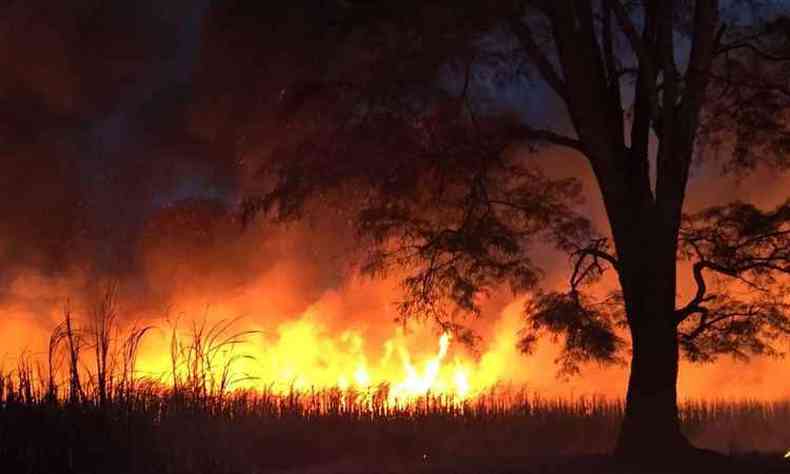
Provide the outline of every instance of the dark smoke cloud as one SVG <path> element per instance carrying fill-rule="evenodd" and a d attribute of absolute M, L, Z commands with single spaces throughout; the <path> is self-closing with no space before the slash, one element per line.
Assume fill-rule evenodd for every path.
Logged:
<path fill-rule="evenodd" d="M 6 2 L 0 19 L 0 65 L 4 71 L 0 81 L 0 150 L 3 154 L 3 187 L 6 197 L 2 203 L 3 238 L 14 242 L 5 246 L 3 272 L 34 260 L 45 270 L 66 269 L 74 255 L 100 262 L 131 237 L 128 232 L 145 214 L 151 202 L 176 191 L 182 183 L 209 173 L 225 179 L 217 185 L 227 188 L 229 170 L 216 170 L 217 164 L 174 175 L 172 169 L 178 165 L 190 169 L 190 162 L 204 160 L 204 153 L 183 134 L 177 133 L 185 104 L 176 84 L 188 89 L 191 68 L 198 53 L 199 19 L 184 21 L 184 17 L 206 9 L 189 2 L 169 2 L 166 10 L 155 2 L 34 2 Z"/>
<path fill-rule="evenodd" d="M 255 226 L 244 230 L 235 215 L 237 202 L 259 162 L 242 156 L 237 144 L 254 128 L 258 142 L 274 141 L 278 137 L 261 132 L 273 117 L 269 110 L 289 78 L 316 75 L 316 60 L 293 54 L 296 48 L 321 44 L 302 11 L 269 7 L 262 2 L 159 1 L 59 2 L 32 1 L 5 3 L 0 9 L 0 148 L 2 159 L 0 216 L 0 304 L 49 324 L 54 307 L 66 297 L 78 299 L 101 279 L 121 279 L 131 309 L 149 312 L 180 300 L 176 295 L 191 295 L 208 304 L 253 287 L 259 300 L 266 299 L 273 314 L 298 314 L 328 290 L 342 286 L 350 264 L 343 250 L 350 245 L 348 223 L 334 224 L 320 220 L 281 228 Z M 261 311 L 248 297 L 239 311 Z"/>
<path fill-rule="evenodd" d="M 0 8 L 0 148 L 2 168 L 0 175 L 0 302 L 8 319 L 22 315 L 47 326 L 53 310 L 67 297 L 78 300 L 97 279 L 109 278 L 123 279 L 126 285 L 139 292 L 148 286 L 140 282 L 140 242 L 148 223 L 164 208 L 196 196 L 226 202 L 233 196 L 235 179 L 233 160 L 211 152 L 211 146 L 190 131 L 189 120 L 195 66 L 200 56 L 203 20 L 209 1 L 139 2 L 53 2 L 35 0 L 5 3 Z"/>

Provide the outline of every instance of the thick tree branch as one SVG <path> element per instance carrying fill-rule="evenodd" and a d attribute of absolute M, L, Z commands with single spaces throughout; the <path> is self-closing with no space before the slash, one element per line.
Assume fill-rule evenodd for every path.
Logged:
<path fill-rule="evenodd" d="M 580 141 L 553 131 L 544 129 L 535 129 L 526 125 L 520 125 L 512 130 L 512 137 L 517 140 L 544 141 L 549 143 L 574 149 L 585 154 L 584 144 Z"/>
<path fill-rule="evenodd" d="M 689 333 L 681 333 L 680 336 L 689 341 L 691 341 L 702 335 L 705 331 L 710 329 L 720 322 L 739 317 L 750 317 L 759 314 L 755 311 L 750 311 L 731 313 L 719 314 L 721 315 L 711 318 L 709 316 L 709 312 L 705 310 L 702 317 L 695 328 Z"/>
<path fill-rule="evenodd" d="M 600 259 L 605 261 L 609 263 L 614 269 L 618 271 L 620 270 L 620 266 L 619 262 L 616 257 L 602 250 L 595 248 L 587 248 L 581 249 L 575 253 L 580 256 L 591 256 L 596 259 Z"/>
<path fill-rule="evenodd" d="M 693 274 L 697 287 L 696 293 L 692 300 L 686 305 L 676 311 L 676 324 L 680 324 L 690 316 L 696 313 L 703 313 L 708 311 L 707 308 L 700 306 L 706 301 L 707 285 L 702 272 L 705 267 L 705 263 L 700 261 L 694 264 L 693 269 Z"/>
<path fill-rule="evenodd" d="M 682 208 L 697 134 L 700 112 L 704 103 L 711 69 L 718 22 L 718 0 L 699 0 L 695 3 L 694 20 L 694 28 L 684 91 L 680 91 L 674 59 L 674 46 L 671 40 L 673 34 L 671 12 L 665 12 L 662 18 L 661 39 L 663 54 L 661 63 L 665 86 L 662 104 L 662 134 L 659 147 L 656 182 L 656 197 L 661 217 L 667 224 L 665 228 L 672 239 L 676 238 L 682 212 Z"/>
<path fill-rule="evenodd" d="M 609 83 L 610 97 L 613 107 L 620 111 L 619 129 L 618 135 L 623 136 L 625 124 L 622 116 L 623 106 L 622 94 L 620 84 L 620 80 L 621 74 L 619 64 L 615 52 L 615 45 L 612 22 L 611 21 L 611 11 L 605 6 L 606 0 L 602 0 L 603 18 L 602 33 L 603 53 L 606 70 Z"/>
<path fill-rule="evenodd" d="M 728 206 L 713 208 L 693 216 L 686 217 L 680 236 L 681 251 L 689 258 L 695 259 L 692 270 L 697 287 L 694 297 L 683 307 L 675 311 L 676 323 L 681 324 L 693 315 L 700 314 L 699 326 L 692 334 L 697 334 L 709 326 L 718 315 L 733 313 L 733 306 L 741 309 L 745 306 L 721 294 L 710 294 L 703 272 L 709 271 L 741 282 L 762 295 L 772 294 L 782 275 L 790 277 L 790 201 L 769 212 L 763 212 L 747 204 L 735 203 Z M 775 309 L 775 305 L 765 307 Z"/>
<path fill-rule="evenodd" d="M 732 44 L 724 45 L 716 49 L 715 54 L 716 56 L 742 49 L 749 50 L 762 59 L 774 62 L 783 62 L 790 61 L 790 56 L 776 55 L 763 50 L 759 48 L 754 44 L 750 42 L 738 42 Z"/>
<path fill-rule="evenodd" d="M 657 75 L 652 58 L 646 54 L 650 51 L 645 53 L 647 62 L 639 62 L 639 66 L 636 71 L 637 81 L 634 92 L 633 118 L 630 135 L 631 154 L 634 159 L 647 161 L 649 146 L 651 125 L 659 119 L 658 92 L 656 83 Z M 654 11 L 656 7 L 652 4 L 648 4 L 646 8 L 642 39 L 645 48 L 651 49 L 655 39 L 655 26 Z M 619 5 L 619 0 L 615 0 Z"/>
<path fill-rule="evenodd" d="M 620 76 L 618 72 L 618 63 L 614 51 L 614 36 L 612 30 L 611 15 L 611 11 L 605 7 L 607 0 L 602 0 L 602 5 L 604 6 L 602 32 L 603 38 L 602 44 L 603 44 L 604 55 L 610 86 L 616 84 L 618 85 L 617 89 L 619 94 L 619 82 Z"/>
<path fill-rule="evenodd" d="M 689 59 L 688 71 L 686 77 L 686 92 L 683 103 L 683 112 L 686 116 L 686 127 L 696 126 L 696 117 L 703 102 L 713 59 L 716 40 L 716 28 L 718 21 L 718 14 L 719 4 L 718 0 L 700 0 L 696 3 L 695 16 L 695 29 L 692 41 L 692 47 Z"/>
<path fill-rule="evenodd" d="M 648 71 L 654 71 L 655 67 L 653 59 L 650 54 L 648 46 L 640 35 L 630 17 L 624 5 L 618 0 L 606 0 L 606 2 L 614 14 L 619 25 L 629 42 L 640 63 L 640 67 L 644 68 Z"/>
<path fill-rule="evenodd" d="M 571 253 L 571 258 L 575 259 L 573 271 L 570 278 L 570 282 L 571 292 L 578 292 L 580 287 L 590 283 L 598 279 L 604 272 L 604 268 L 600 261 L 601 260 L 606 262 L 619 273 L 621 270 L 620 264 L 617 258 L 606 251 L 607 245 L 607 240 L 603 238 L 593 240 L 588 245 L 579 248 Z"/>

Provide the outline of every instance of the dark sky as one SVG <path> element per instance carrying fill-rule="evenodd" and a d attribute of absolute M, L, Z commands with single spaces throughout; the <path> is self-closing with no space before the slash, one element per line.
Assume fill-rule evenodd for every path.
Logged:
<path fill-rule="evenodd" d="M 232 158 L 208 157 L 208 143 L 188 131 L 188 105 L 192 95 L 195 70 L 200 59 L 203 23 L 209 2 L 69 2 L 55 5 L 46 1 L 12 2 L 2 8 L 0 63 L 4 72 L 0 79 L 0 138 L 5 162 L 4 235 L 22 233 L 24 239 L 15 238 L 13 250 L 5 258 L 36 259 L 59 266 L 68 253 L 63 246 L 76 245 L 82 238 L 104 247 L 105 256 L 114 255 L 152 209 L 194 196 L 225 196 L 233 186 Z M 102 248 L 97 248 L 96 258 L 102 259 Z M 87 244 L 78 249 L 90 252 Z"/>
<path fill-rule="evenodd" d="M 128 269 L 140 230 L 157 210 L 191 198 L 216 199 L 233 206 L 254 165 L 237 144 L 252 136 L 263 151 L 282 137 L 269 133 L 267 111 L 290 80 L 332 74 L 322 53 L 335 53 L 335 64 L 355 60 L 321 36 L 333 18 L 320 7 L 310 7 L 309 12 L 252 1 L 120 1 L 98 2 L 87 0 L 53 4 L 44 0 L 5 2 L 0 19 L 0 142 L 6 165 L 2 184 L 8 196 L 0 205 L 2 220 L 2 273 L 10 273 L 16 264 L 35 265 L 45 271 L 57 271 L 77 262 L 96 267 L 99 271 Z M 531 116 L 545 115 L 544 90 L 527 97 L 521 88 L 506 90 L 489 86 L 486 93 L 506 102 L 521 100 L 530 107 L 520 107 Z M 354 67 L 342 63 L 336 70 Z"/>
<path fill-rule="evenodd" d="M 240 197 L 255 186 L 254 172 L 276 145 L 286 139 L 272 111 L 291 82 L 320 78 L 375 78 L 379 72 L 366 67 L 365 54 L 328 33 L 335 25 L 336 3 L 331 1 L 312 3 L 305 9 L 254 0 L 95 1 L 51 2 L 43 0 L 7 1 L 0 8 L 0 147 L 3 163 L 0 185 L 6 196 L 0 203 L 0 289 L 7 288 L 21 269 L 35 269 L 46 274 L 67 273 L 77 267 L 83 272 L 133 274 L 140 269 L 140 251 L 158 231 L 151 223 L 175 214 L 173 207 L 192 212 L 200 206 L 188 200 L 205 202 L 198 220 L 233 210 Z M 567 128 L 557 100 L 543 85 L 528 82 L 504 83 L 493 76 L 480 73 L 476 92 L 495 108 L 511 107 L 532 121 Z M 579 175 L 589 181 L 589 171 L 580 159 L 552 160 L 556 172 Z M 494 30 L 481 42 L 498 47 L 509 41 Z M 440 69 L 438 73 L 450 89 L 458 89 L 458 79 Z M 594 220 L 602 217 L 594 188 L 589 182 Z M 706 174 L 696 169 L 693 185 L 705 188 Z M 330 242 L 312 246 L 340 250 L 344 243 Z M 322 283 L 339 281 L 337 277 L 323 275 Z M 698 198 L 692 193 L 690 203 L 707 201 Z"/>
<path fill-rule="evenodd" d="M 272 118 L 266 113 L 290 78 L 311 76 L 324 65 L 305 53 L 323 42 L 311 21 L 326 25 L 328 18 L 310 19 L 302 11 L 265 5 L 259 1 L 159 0 L 97 2 L 90 0 L 59 2 L 28 0 L 3 3 L 0 9 L 0 152 L 2 156 L 0 218 L 0 305 L 48 315 L 67 297 L 76 298 L 89 282 L 109 276 L 123 280 L 125 289 L 155 306 L 176 292 L 222 293 L 261 276 L 275 267 L 299 268 L 299 277 L 290 283 L 293 297 L 272 296 L 280 310 L 299 312 L 323 291 L 339 284 L 342 261 L 337 257 L 346 243 L 331 231 L 319 243 L 299 229 L 266 229 L 265 240 L 258 231 L 244 231 L 232 215 L 256 165 L 237 144 L 254 135 L 261 149 L 280 139 L 265 126 Z M 44 290 L 29 292 L 30 274 L 43 281 Z"/>

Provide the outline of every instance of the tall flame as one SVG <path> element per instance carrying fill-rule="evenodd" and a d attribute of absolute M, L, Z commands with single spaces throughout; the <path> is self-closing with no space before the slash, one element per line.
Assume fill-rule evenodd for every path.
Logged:
<path fill-rule="evenodd" d="M 355 330 L 346 330 L 337 335 L 330 334 L 308 313 L 298 320 L 281 323 L 272 338 L 263 333 L 249 337 L 245 344 L 217 352 L 212 365 L 217 371 L 226 366 L 227 362 L 232 361 L 237 388 L 264 388 L 281 393 L 293 390 L 301 391 L 335 388 L 363 393 L 384 389 L 390 403 L 406 402 L 428 394 L 447 397 L 456 401 L 463 401 L 492 386 L 502 374 L 490 363 L 490 357 L 477 359 L 466 354 L 462 345 L 453 344 L 452 334 L 445 332 L 439 335 L 435 346 L 427 351 L 414 351 L 403 329 L 397 328 L 392 336 L 379 347 L 369 347 L 364 336 Z M 138 371 L 166 379 L 172 363 L 164 347 L 166 334 L 159 333 L 160 341 L 149 342 L 150 350 L 139 360 Z"/>

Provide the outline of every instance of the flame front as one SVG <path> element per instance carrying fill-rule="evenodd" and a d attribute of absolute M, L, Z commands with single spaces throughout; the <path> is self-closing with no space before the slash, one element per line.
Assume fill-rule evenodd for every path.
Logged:
<path fill-rule="evenodd" d="M 215 352 L 212 369 L 218 372 L 231 365 L 233 387 L 240 388 L 266 389 L 279 393 L 337 388 L 364 394 L 382 390 L 390 404 L 406 403 L 428 394 L 446 397 L 459 403 L 489 388 L 499 379 L 501 368 L 492 363 L 491 357 L 474 358 L 468 355 L 462 345 L 453 343 L 452 335 L 446 332 L 438 336 L 433 345 L 421 351 L 414 351 L 414 344 L 400 327 L 378 347 L 368 343 L 360 331 L 349 329 L 333 335 L 320 324 L 316 315 L 308 312 L 299 319 L 281 323 L 271 335 L 261 331 L 248 338 L 244 343 Z M 153 338 L 138 364 L 138 372 L 164 380 L 172 376 L 172 361 L 165 347 L 167 335 L 163 332 Z"/>

